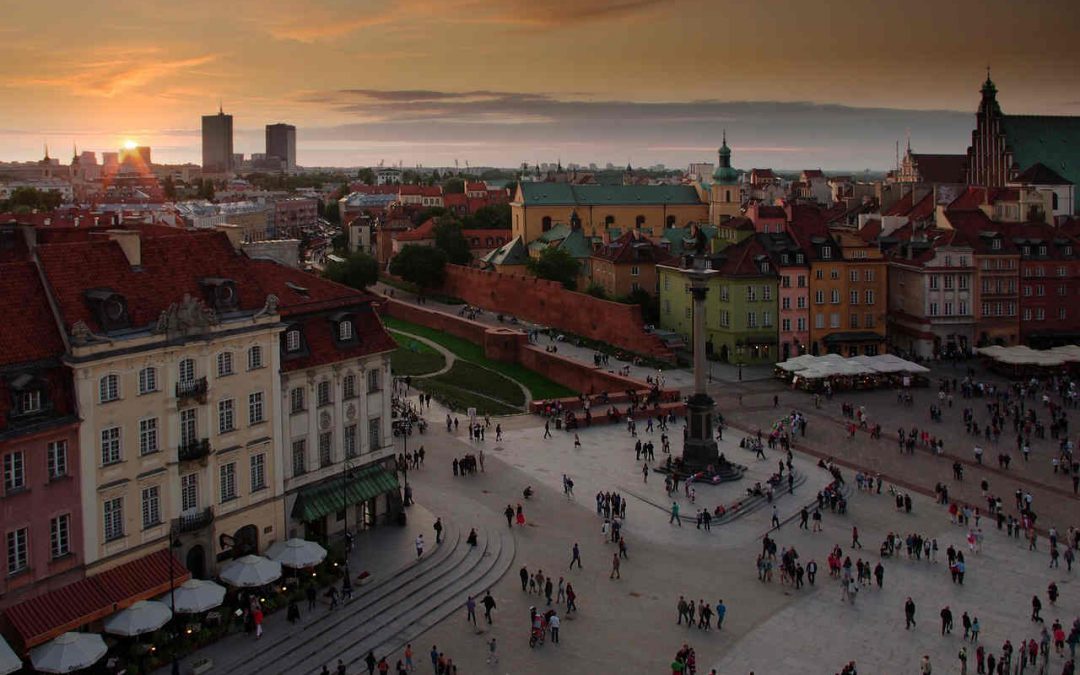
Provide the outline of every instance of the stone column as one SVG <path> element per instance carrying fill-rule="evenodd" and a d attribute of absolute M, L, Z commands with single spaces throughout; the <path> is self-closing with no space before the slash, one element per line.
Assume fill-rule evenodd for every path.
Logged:
<path fill-rule="evenodd" d="M 701 395 L 706 394 L 706 380 L 707 370 L 705 342 L 705 300 L 708 289 L 703 279 L 693 279 L 690 291 L 693 299 L 693 358 L 694 380 L 694 395 Z"/>

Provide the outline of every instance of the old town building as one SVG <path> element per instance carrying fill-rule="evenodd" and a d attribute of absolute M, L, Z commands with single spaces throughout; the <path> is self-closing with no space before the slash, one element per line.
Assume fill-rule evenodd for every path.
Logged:
<path fill-rule="evenodd" d="M 960 233 L 973 248 L 975 267 L 975 336 L 976 346 L 995 344 L 1007 346 L 1019 344 L 1019 286 L 1018 281 L 1019 251 L 1010 238 L 1005 235 L 1001 228 L 995 225 L 982 210 L 970 211 L 950 211 L 947 217 L 951 226 Z"/>
<path fill-rule="evenodd" d="M 638 291 L 643 291 L 654 296 L 658 294 L 658 281 L 656 269 L 657 264 L 670 264 L 673 258 L 663 247 L 637 230 L 632 230 L 607 244 L 600 246 L 592 255 L 589 262 L 592 283 L 604 289 L 606 296 L 614 298 L 623 298 Z"/>

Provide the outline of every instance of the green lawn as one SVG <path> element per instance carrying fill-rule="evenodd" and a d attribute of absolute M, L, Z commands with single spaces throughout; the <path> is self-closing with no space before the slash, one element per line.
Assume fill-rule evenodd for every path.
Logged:
<path fill-rule="evenodd" d="M 387 328 L 409 333 L 427 338 L 443 346 L 460 358 L 497 372 L 519 382 L 529 390 L 534 400 L 576 396 L 578 393 L 518 364 L 503 363 L 488 359 L 484 356 L 482 347 L 464 339 L 427 327 L 384 315 L 382 319 Z"/>
<path fill-rule="evenodd" d="M 488 414 L 497 415 L 512 414 L 524 411 L 520 408 L 486 398 L 472 391 L 455 386 L 440 377 L 434 378 L 418 378 L 413 380 L 414 386 L 432 395 L 437 401 L 456 412 L 465 413 L 469 407 L 475 408 L 480 415 Z"/>
<path fill-rule="evenodd" d="M 390 331 L 399 347 L 392 355 L 391 360 L 392 370 L 395 376 L 418 375 L 425 375 L 439 371 L 446 365 L 446 360 L 443 354 L 424 343 L 407 336 Z"/>
<path fill-rule="evenodd" d="M 525 404 L 525 394 L 517 382 L 493 371 L 470 362 L 457 360 L 448 372 L 428 379 L 442 382 L 447 385 L 465 389 L 488 397 L 497 399 L 522 409 Z"/>

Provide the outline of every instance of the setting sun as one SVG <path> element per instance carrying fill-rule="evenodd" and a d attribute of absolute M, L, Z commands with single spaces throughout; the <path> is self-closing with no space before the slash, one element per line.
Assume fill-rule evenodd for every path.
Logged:
<path fill-rule="evenodd" d="M 136 141 L 128 139 L 123 142 L 123 148 L 130 150 L 136 149 L 137 145 Z"/>

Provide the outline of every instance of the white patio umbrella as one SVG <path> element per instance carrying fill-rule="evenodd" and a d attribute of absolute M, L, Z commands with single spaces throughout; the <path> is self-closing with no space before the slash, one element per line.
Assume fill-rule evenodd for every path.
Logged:
<path fill-rule="evenodd" d="M 281 575 L 281 563 L 257 555 L 246 555 L 230 563 L 222 569 L 219 575 L 222 581 L 232 586 L 242 588 L 263 586 L 277 580 Z"/>
<path fill-rule="evenodd" d="M 167 605 L 156 601 L 140 601 L 104 620 L 105 631 L 111 634 L 130 637 L 154 631 L 165 625 L 171 617 L 172 613 Z"/>
<path fill-rule="evenodd" d="M 168 607 L 174 602 L 176 612 L 192 614 L 207 611 L 221 605 L 226 591 L 225 587 L 211 581 L 196 579 L 190 579 L 174 589 L 172 597 L 167 593 L 158 600 Z"/>
<path fill-rule="evenodd" d="M 0 675 L 7 675 L 21 669 L 23 664 L 20 658 L 2 637 L 0 637 Z"/>
<path fill-rule="evenodd" d="M 98 634 L 75 632 L 67 632 L 47 643 L 31 650 L 31 663 L 36 670 L 49 673 L 68 673 L 90 667 L 106 654 L 107 648 L 102 636 Z"/>
<path fill-rule="evenodd" d="M 283 542 L 278 542 L 270 546 L 266 553 L 267 557 L 287 567 L 294 568 L 305 568 L 320 564 L 325 558 L 328 552 L 317 543 L 297 538 L 293 538 Z"/>

